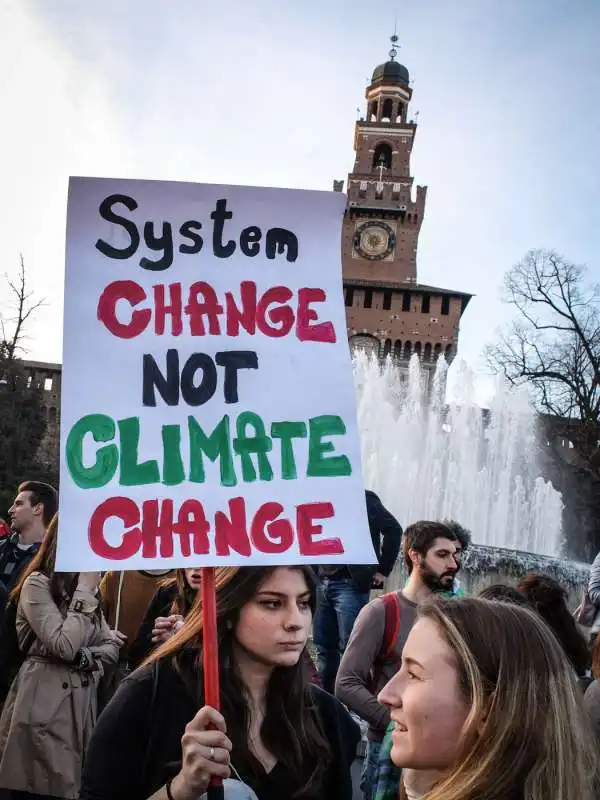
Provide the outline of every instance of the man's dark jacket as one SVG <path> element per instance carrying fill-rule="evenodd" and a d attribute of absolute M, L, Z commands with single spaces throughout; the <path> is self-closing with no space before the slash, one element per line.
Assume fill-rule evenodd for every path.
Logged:
<path fill-rule="evenodd" d="M 378 561 L 378 565 L 357 565 L 349 566 L 348 570 L 357 591 L 362 593 L 367 592 L 371 589 L 373 577 L 377 571 L 387 577 L 391 572 L 396 562 L 400 548 L 403 530 L 393 515 L 386 509 L 377 495 L 369 490 L 365 490 L 368 522 L 373 545 Z"/>
<path fill-rule="evenodd" d="M 34 545 L 27 549 L 18 548 L 19 535 L 16 533 L 0 542 L 0 632 L 2 629 L 6 604 L 10 591 L 15 587 L 24 571 L 39 549 L 39 544 Z"/>

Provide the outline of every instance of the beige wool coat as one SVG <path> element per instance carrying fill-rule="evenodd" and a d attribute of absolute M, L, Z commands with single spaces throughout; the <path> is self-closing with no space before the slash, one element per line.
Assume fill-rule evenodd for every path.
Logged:
<path fill-rule="evenodd" d="M 0 788 L 24 791 L 62 798 L 78 798 L 83 759 L 96 720 L 97 708 L 97 685 L 106 665 L 117 663 L 119 649 L 114 637 L 103 617 L 96 613 L 100 597 L 77 588 L 69 605 L 60 610 L 51 596 L 49 577 L 35 571 L 24 583 L 18 607 L 16 624 L 19 643 L 22 647 L 32 629 L 36 638 L 8 694 L 0 719 Z M 99 663 L 99 670 L 92 672 L 77 672 L 69 666 L 81 648 L 88 648 L 88 653 Z"/>

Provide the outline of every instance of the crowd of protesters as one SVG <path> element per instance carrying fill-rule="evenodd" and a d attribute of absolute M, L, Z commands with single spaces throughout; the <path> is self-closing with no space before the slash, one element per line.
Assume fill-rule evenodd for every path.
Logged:
<path fill-rule="evenodd" d="M 598 558 L 576 620 L 569 610 L 565 589 L 547 575 L 526 575 L 516 586 L 492 585 L 467 598 L 458 580 L 462 561 L 472 535 L 455 521 L 419 521 L 403 530 L 373 492 L 365 493 L 369 532 L 378 561 L 375 566 L 308 566 L 223 568 L 216 570 L 221 712 L 205 705 L 203 697 L 201 571 L 193 568 L 159 572 L 57 573 L 55 564 L 59 522 L 57 493 L 49 485 L 29 480 L 19 487 L 7 521 L 0 522 L 0 799 L 47 798 L 94 800 L 198 800 L 216 777 L 224 780 L 225 796 L 264 800 L 351 800 L 357 796 L 352 777 L 364 730 L 367 735 L 360 790 L 365 800 L 586 800 L 599 797 L 600 694 L 600 564 Z M 381 593 L 400 556 L 408 576 L 403 588 Z"/>

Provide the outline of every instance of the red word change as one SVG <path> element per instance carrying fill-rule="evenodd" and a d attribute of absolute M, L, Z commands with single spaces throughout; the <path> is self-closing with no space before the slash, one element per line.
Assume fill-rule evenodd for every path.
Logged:
<path fill-rule="evenodd" d="M 344 554 L 342 541 L 337 538 L 320 538 L 323 526 L 317 522 L 336 516 L 331 502 L 317 502 L 297 505 L 294 523 L 284 515 L 284 507 L 278 502 L 264 502 L 249 520 L 244 498 L 239 496 L 228 501 L 228 513 L 217 511 L 209 523 L 203 504 L 197 499 L 184 500 L 175 516 L 174 502 L 170 499 L 145 501 L 139 506 L 130 498 L 119 496 L 107 499 L 95 509 L 89 522 L 88 533 L 91 549 L 98 556 L 115 561 L 127 560 L 140 552 L 144 559 L 169 558 L 175 555 L 175 539 L 179 539 L 179 550 L 184 557 L 214 555 L 225 558 L 234 553 L 249 558 L 253 551 L 265 554 L 281 554 L 290 550 L 296 541 L 301 556 L 328 556 Z M 116 547 L 109 543 L 105 535 L 106 525 L 117 520 L 124 526 L 121 541 Z"/>
<path fill-rule="evenodd" d="M 336 333 L 332 321 L 319 321 L 318 312 L 311 306 L 327 301 L 326 292 L 320 288 L 301 287 L 296 293 L 285 286 L 273 286 L 258 296 L 256 284 L 251 280 L 240 283 L 240 302 L 228 290 L 221 299 L 210 284 L 200 281 L 189 286 L 185 293 L 181 283 L 159 284 L 152 287 L 152 297 L 150 301 L 144 288 L 133 280 L 120 280 L 109 284 L 103 291 L 98 302 L 97 317 L 114 336 L 125 339 L 135 338 L 151 327 L 157 336 L 165 335 L 179 336 L 185 333 L 192 336 L 223 335 L 237 337 L 242 329 L 253 336 L 257 332 L 272 338 L 285 337 L 293 331 L 300 341 L 335 343 Z M 117 305 L 127 303 L 131 309 L 118 315 Z"/>

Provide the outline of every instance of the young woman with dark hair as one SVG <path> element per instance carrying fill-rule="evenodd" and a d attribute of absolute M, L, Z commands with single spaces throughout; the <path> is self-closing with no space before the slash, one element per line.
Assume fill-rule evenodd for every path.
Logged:
<path fill-rule="evenodd" d="M 116 663 L 121 642 L 119 635 L 109 629 L 99 609 L 98 585 L 101 573 L 55 573 L 58 519 L 55 514 L 40 548 L 11 594 L 11 602 L 16 604 L 16 632 L 20 648 L 26 657 L 9 691 L 0 718 L 0 787 L 11 790 L 13 797 L 78 798 L 83 757 L 96 720 L 98 683 L 105 666 Z"/>
<path fill-rule="evenodd" d="M 162 581 L 148 608 L 136 639 L 128 649 L 128 664 L 133 669 L 137 668 L 151 653 L 159 645 L 164 643 L 179 630 L 192 607 L 200 586 L 201 576 L 201 569 L 197 568 L 176 569 L 174 574 L 167 577 Z"/>
<path fill-rule="evenodd" d="M 591 655 L 586 641 L 580 632 L 567 604 L 567 594 L 558 582 L 546 575 L 531 573 L 521 580 L 517 587 L 531 605 L 540 615 L 552 630 L 558 640 L 577 675 L 585 684 L 582 689 L 586 688 L 590 680 L 586 680 L 591 664 Z"/>
<path fill-rule="evenodd" d="M 221 698 L 221 714 L 204 705 L 202 658 L 202 609 L 199 595 L 181 630 L 160 647 L 137 672 L 125 680 L 99 720 L 88 750 L 80 799 L 89 800 L 198 800 L 214 776 L 239 778 L 262 800 L 280 800 L 285 797 L 306 800 L 352 800 L 350 769 L 361 733 L 347 711 L 335 698 L 307 682 L 304 656 L 316 602 L 316 588 L 312 570 L 308 567 L 217 569 L 217 604 Z"/>

